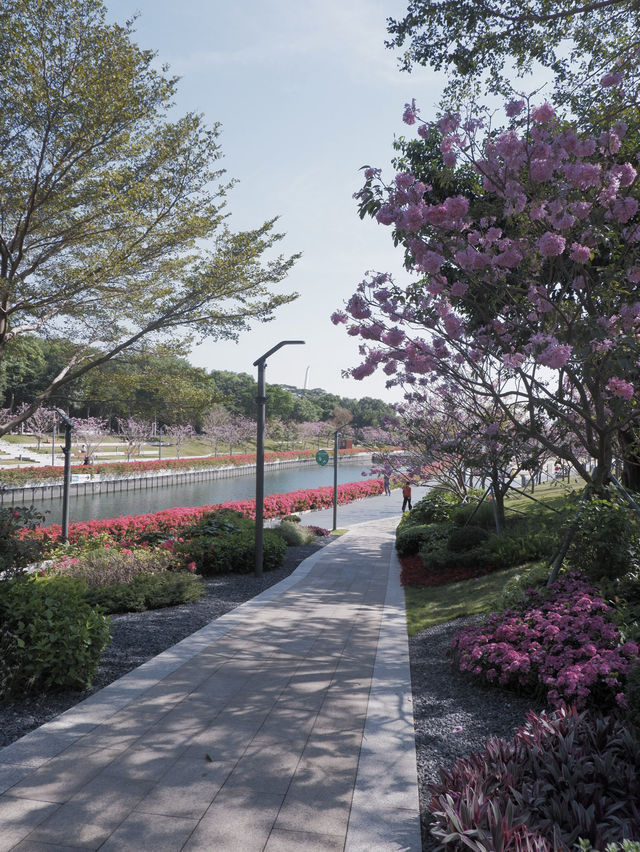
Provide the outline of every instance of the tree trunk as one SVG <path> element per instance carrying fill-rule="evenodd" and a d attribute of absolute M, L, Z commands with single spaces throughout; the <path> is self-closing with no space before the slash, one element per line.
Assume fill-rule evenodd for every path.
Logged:
<path fill-rule="evenodd" d="M 627 490 L 635 492 L 640 492 L 640 443 L 637 436 L 630 429 L 618 431 L 623 454 L 623 460 L 622 483 Z"/>
<path fill-rule="evenodd" d="M 501 536 L 504 530 L 505 522 L 504 495 L 503 485 L 501 481 L 497 470 L 493 469 L 491 477 L 493 500 L 497 534 Z"/>

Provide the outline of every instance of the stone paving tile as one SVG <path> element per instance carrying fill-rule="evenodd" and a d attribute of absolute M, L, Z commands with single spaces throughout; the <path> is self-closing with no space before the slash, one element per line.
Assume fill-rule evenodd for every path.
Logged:
<path fill-rule="evenodd" d="M 303 831 L 294 831 L 275 829 L 270 836 L 264 852 L 302 852 L 331 852 L 335 851 L 342 852 L 344 845 L 344 839 L 340 836 L 334 836 L 327 834 L 314 834 Z"/>
<path fill-rule="evenodd" d="M 153 814 L 198 819 L 203 816 L 229 776 L 231 766 L 224 763 L 207 761 L 206 758 L 179 758 L 170 769 L 152 788 L 136 807 L 136 811 Z"/>
<path fill-rule="evenodd" d="M 251 745 L 242 756 L 225 782 L 224 791 L 234 787 L 266 793 L 275 793 L 284 795 L 288 789 L 299 762 L 303 744 L 298 750 L 290 748 L 291 743 L 279 744 Z"/>
<path fill-rule="evenodd" d="M 102 774 L 91 781 L 77 794 L 59 808 L 29 835 L 28 841 L 42 843 L 64 845 L 72 840 L 74 846 L 91 849 L 97 849 L 134 809 L 136 804 L 148 789 L 149 783 L 113 777 Z"/>
<path fill-rule="evenodd" d="M 11 788 L 11 795 L 19 798 L 57 803 L 63 803 L 114 760 L 114 754 L 108 750 L 86 749 L 75 747 L 52 759 Z"/>
<path fill-rule="evenodd" d="M 182 849 L 191 834 L 197 825 L 197 820 L 134 812 L 128 816 L 100 848 L 100 852 L 155 852 L 175 852 Z"/>
<path fill-rule="evenodd" d="M 6 766 L 0 766 L 0 794 L 7 792 L 16 784 L 21 781 L 35 771 L 33 767 L 10 764 Z"/>
<path fill-rule="evenodd" d="M 40 823 L 57 810 L 59 805 L 51 802 L 21 799 L 3 795 L 0 799 L 0 825 L 2 829 L 0 833 L 0 852 L 7 852 L 31 833 Z"/>
<path fill-rule="evenodd" d="M 184 847 L 184 852 L 238 852 L 262 852 L 268 839 L 283 800 L 283 795 L 231 789 L 223 789 L 216 798 Z"/>

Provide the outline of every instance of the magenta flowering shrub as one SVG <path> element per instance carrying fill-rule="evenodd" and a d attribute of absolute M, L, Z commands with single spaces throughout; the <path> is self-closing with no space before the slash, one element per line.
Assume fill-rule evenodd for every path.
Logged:
<path fill-rule="evenodd" d="M 453 655 L 461 671 L 468 672 L 486 681 L 527 693 L 543 692 L 550 706 L 556 708 L 565 702 L 581 709 L 590 704 L 603 709 L 616 703 L 625 707 L 623 691 L 625 676 L 638 656 L 638 646 L 632 642 L 622 643 L 618 629 L 609 617 L 611 610 L 590 584 L 578 576 L 570 575 L 560 579 L 547 591 L 530 590 L 520 609 L 511 609 L 492 616 L 483 624 L 464 627 L 453 639 Z"/>
<path fill-rule="evenodd" d="M 125 545 L 143 544 L 150 538 L 155 541 L 176 537 L 184 527 L 193 526 L 206 515 L 223 510 L 231 510 L 239 512 L 246 517 L 255 518 L 255 499 L 228 501 L 222 504 L 190 507 L 177 507 L 152 513 L 73 523 L 69 525 L 69 538 L 72 543 L 83 543 L 106 533 L 115 541 Z M 314 489 L 301 490 L 284 494 L 273 494 L 264 498 L 264 518 L 275 518 L 300 511 L 330 507 L 333 503 L 333 488 L 328 486 Z M 380 478 L 339 485 L 337 497 L 339 505 L 383 493 L 383 482 Z M 33 538 L 48 543 L 57 541 L 61 534 L 61 525 L 54 524 L 31 530 L 20 530 L 23 537 Z"/>
<path fill-rule="evenodd" d="M 489 738 L 482 751 L 457 761 L 450 769 L 440 769 L 440 781 L 429 786 L 431 798 L 428 806 L 434 818 L 431 833 L 451 845 L 480 852 L 551 852 L 573 849 L 580 838 L 590 841 L 594 849 L 604 850 L 608 843 L 640 839 L 640 746 L 617 716 L 604 717 L 570 708 L 562 708 L 552 714 L 529 712 L 525 725 L 516 732 L 512 740 Z"/>

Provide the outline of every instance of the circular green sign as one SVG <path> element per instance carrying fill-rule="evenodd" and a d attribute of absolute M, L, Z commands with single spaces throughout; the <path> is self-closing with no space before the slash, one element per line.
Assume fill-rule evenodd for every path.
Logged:
<path fill-rule="evenodd" d="M 329 454 L 324 450 L 320 450 L 316 453 L 315 458 L 319 465 L 323 466 L 327 464 L 329 460 Z"/>

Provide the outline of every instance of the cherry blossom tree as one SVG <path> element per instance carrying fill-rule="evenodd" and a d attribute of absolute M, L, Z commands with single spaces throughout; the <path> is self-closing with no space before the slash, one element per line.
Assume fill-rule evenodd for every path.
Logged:
<path fill-rule="evenodd" d="M 125 451 L 127 458 L 127 462 L 131 460 L 132 454 L 140 455 L 142 444 L 146 442 L 152 435 L 154 424 L 150 421 L 139 420 L 133 417 L 126 418 L 116 418 L 117 426 L 119 435 L 125 446 Z"/>
<path fill-rule="evenodd" d="M 231 414 L 222 404 L 214 404 L 206 413 L 203 418 L 202 427 L 204 435 L 211 445 L 215 456 L 217 455 L 219 442 L 226 439 L 231 420 Z"/>
<path fill-rule="evenodd" d="M 350 334 L 362 337 L 362 362 L 349 373 L 360 380 L 382 367 L 390 385 L 406 385 L 412 393 L 423 392 L 435 379 L 455 383 L 465 392 L 491 402 L 514 435 L 566 460 L 598 491 L 609 480 L 620 430 L 633 433 L 640 415 L 635 386 L 639 357 L 640 218 L 636 144 L 622 119 L 594 134 L 558 119 L 551 104 L 530 105 L 525 98 L 515 98 L 506 105 L 509 127 L 495 131 L 486 118 L 445 115 L 438 124 L 445 167 L 465 161 L 478 177 L 481 190 L 474 199 L 461 194 L 434 198 L 432 187 L 404 170 L 386 185 L 378 169 L 368 168 L 359 198 L 383 225 L 390 226 L 405 252 L 407 266 L 416 276 L 404 287 L 385 274 L 369 273 L 342 311 L 335 312 L 333 322 L 346 323 Z M 420 122 L 414 101 L 406 106 L 404 118 L 426 140 L 434 128 Z M 601 80 L 604 88 L 622 85 L 621 75 L 613 71 Z M 494 378 L 499 374 L 511 380 L 497 393 Z M 587 457 L 597 461 L 593 471 Z"/>
<path fill-rule="evenodd" d="M 37 442 L 37 449 L 39 452 L 42 441 L 47 434 L 51 432 L 56 415 L 52 409 L 42 407 L 36 411 L 27 419 L 25 424 L 27 428 L 34 436 Z"/>
<path fill-rule="evenodd" d="M 104 441 L 108 434 L 108 421 L 102 418 L 94 417 L 86 418 L 71 418 L 74 425 L 73 436 L 76 444 L 84 447 L 83 451 L 86 458 L 90 460 Z"/>
<path fill-rule="evenodd" d="M 165 426 L 164 433 L 173 440 L 176 451 L 177 458 L 180 459 L 181 455 L 182 446 L 185 440 L 193 436 L 195 432 L 192 426 L 188 424 L 184 425 L 178 424 L 167 426 Z"/>

